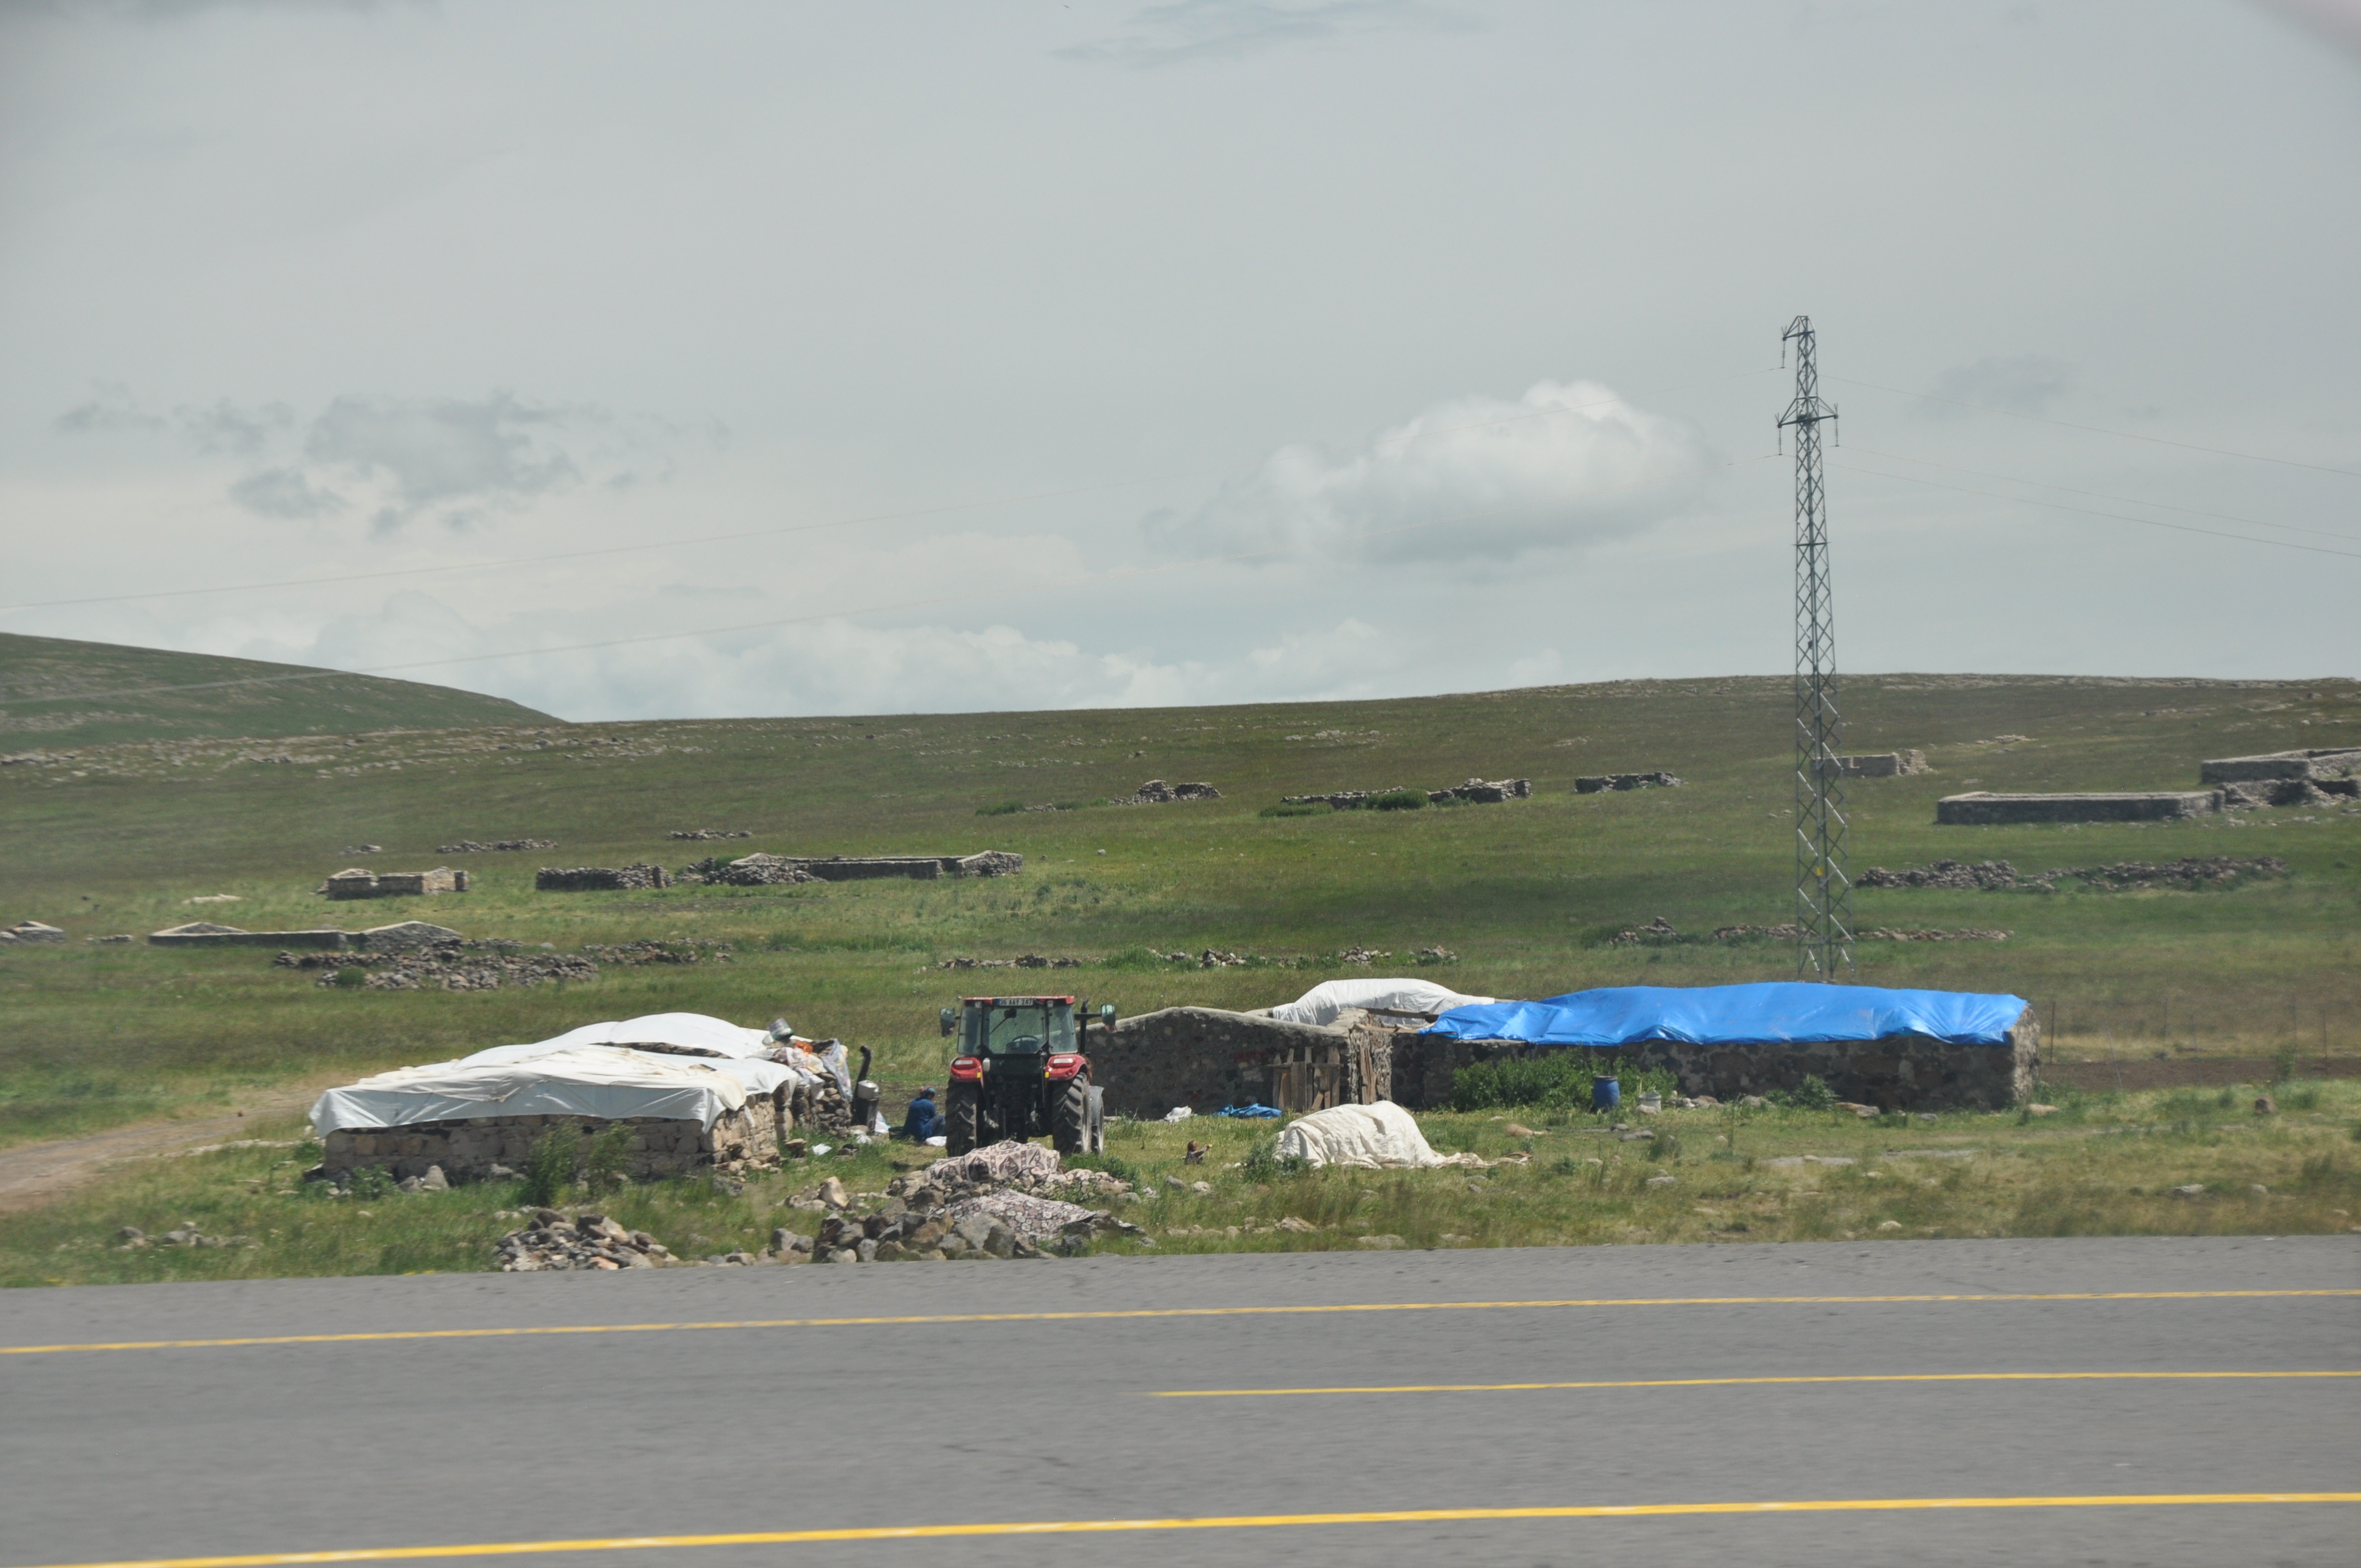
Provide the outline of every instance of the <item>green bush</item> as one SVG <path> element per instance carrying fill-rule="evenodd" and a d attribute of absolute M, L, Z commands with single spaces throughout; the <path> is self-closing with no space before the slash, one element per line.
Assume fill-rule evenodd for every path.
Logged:
<path fill-rule="evenodd" d="M 1794 1091 L 1775 1091 L 1768 1097 L 1774 1102 L 1801 1110 L 1818 1112 L 1831 1110 L 1836 1102 L 1836 1095 L 1828 1084 L 1817 1074 L 1807 1074 Z"/>
<path fill-rule="evenodd" d="M 1279 1157 L 1276 1153 L 1277 1134 L 1257 1141 L 1240 1167 L 1241 1175 L 1248 1181 L 1267 1182 L 1282 1176 L 1300 1176 L 1310 1168 L 1306 1161 L 1299 1157 Z"/>
<path fill-rule="evenodd" d="M 366 986 L 367 970 L 357 967 L 346 967 L 336 970 L 334 983 L 336 987 L 346 989 L 357 989 Z"/>
<path fill-rule="evenodd" d="M 981 817 L 995 817 L 1019 814 L 1025 810 L 1024 803 L 1017 801 L 1010 801 L 989 806 L 978 808 L 976 814 Z"/>
<path fill-rule="evenodd" d="M 1279 804 L 1262 809 L 1257 816 L 1266 818 L 1282 818 L 1333 814 L 1333 807 L 1324 802 L 1295 804 Z"/>
<path fill-rule="evenodd" d="M 529 1207 L 555 1206 L 573 1186 L 581 1129 L 570 1122 L 551 1125 L 535 1140 L 529 1152 L 523 1187 L 518 1201 Z"/>
<path fill-rule="evenodd" d="M 1372 795 L 1365 804 L 1367 809 L 1382 811 L 1412 810 L 1424 808 L 1429 803 L 1425 792 L 1411 789 L 1398 789 Z"/>
<path fill-rule="evenodd" d="M 617 1123 L 607 1127 L 592 1140 L 584 1161 L 584 1176 L 588 1190 L 596 1196 L 628 1186 L 631 1128 L 628 1124 Z"/>
<path fill-rule="evenodd" d="M 383 1168 L 373 1166 L 357 1168 L 352 1174 L 351 1190 L 357 1199 L 378 1199 L 389 1196 L 397 1190 L 394 1180 Z"/>
<path fill-rule="evenodd" d="M 1676 1078 L 1668 1069 L 1640 1069 L 1617 1060 L 1615 1053 L 1585 1049 L 1555 1050 L 1472 1064 L 1456 1071 L 1453 1083 L 1453 1109 L 1464 1113 L 1495 1108 L 1534 1105 L 1557 1113 L 1589 1107 L 1593 1076 L 1611 1076 L 1619 1079 L 1626 1101 L 1652 1090 L 1667 1097 L 1677 1091 Z"/>

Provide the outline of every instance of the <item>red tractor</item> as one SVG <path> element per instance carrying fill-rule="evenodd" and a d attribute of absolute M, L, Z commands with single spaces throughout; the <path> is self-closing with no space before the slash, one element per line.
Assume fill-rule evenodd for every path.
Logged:
<path fill-rule="evenodd" d="M 1025 1141 L 1047 1134 L 1060 1155 L 1104 1152 L 1103 1091 L 1092 1083 L 1087 1035 L 1093 1021 L 1103 1033 L 1115 1025 L 1115 1009 L 1109 1003 L 1093 1020 L 1088 1002 L 1067 996 L 962 997 L 958 1007 L 941 1009 L 941 1034 L 958 1036 L 958 1053 L 950 1063 L 946 1114 L 946 1152 L 955 1156 L 1002 1140 Z"/>

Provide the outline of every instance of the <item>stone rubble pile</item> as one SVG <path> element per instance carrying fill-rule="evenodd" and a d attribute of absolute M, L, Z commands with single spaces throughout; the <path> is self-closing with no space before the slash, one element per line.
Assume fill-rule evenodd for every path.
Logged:
<path fill-rule="evenodd" d="M 558 1210 L 537 1209 L 530 1224 L 502 1235 L 496 1248 L 502 1271 L 604 1270 L 660 1266 L 675 1261 L 672 1254 L 648 1233 L 628 1230 L 600 1212 L 586 1212 L 570 1217 Z"/>
<path fill-rule="evenodd" d="M 2273 855 L 2248 859 L 2221 856 L 2187 858 L 2161 864 L 2134 861 L 2086 868 L 2059 868 L 2036 873 L 2020 873 L 2006 861 L 1978 862 L 1971 866 L 1945 859 L 1927 866 L 1894 871 L 1872 866 L 1854 880 L 1856 887 L 2053 892 L 2060 880 L 2071 879 L 2101 891 L 2118 891 L 2128 887 L 2158 886 L 2188 889 L 2225 885 L 2246 876 L 2282 875 L 2288 871 L 2285 861 Z"/>
<path fill-rule="evenodd" d="M 1389 795 L 1421 795 L 1431 805 L 1451 800 L 1475 804 L 1494 804 L 1532 797 L 1530 779 L 1485 780 L 1471 777 L 1462 784 L 1434 791 L 1415 791 L 1399 785 L 1384 790 L 1349 789 L 1316 795 L 1282 796 L 1282 806 L 1327 805 L 1338 811 L 1367 808 L 1371 802 Z"/>
<path fill-rule="evenodd" d="M 464 839 L 455 843 L 439 846 L 436 852 L 441 854 L 537 850 L 555 849 L 559 845 L 554 840 L 526 838 L 486 843 Z M 374 846 L 368 846 L 366 852 L 376 852 Z"/>
<path fill-rule="evenodd" d="M 698 829 L 695 830 L 673 830 L 668 833 L 668 838 L 675 840 L 701 841 L 752 838 L 754 832 L 751 829 L 732 830 Z"/>
<path fill-rule="evenodd" d="M 1667 772 L 1654 771 L 1578 777 L 1576 782 L 1576 793 L 1583 794 L 1633 790 L 1655 787 L 1683 787 L 1686 781 Z"/>
<path fill-rule="evenodd" d="M 767 1256 L 780 1263 L 849 1263 L 1029 1257 L 1084 1251 L 1095 1236 L 1125 1236 L 1148 1241 L 1140 1226 L 1049 1194 L 1060 1191 L 1128 1195 L 1128 1185 L 1097 1171 L 1063 1171 L 1056 1153 L 1039 1146 L 1006 1142 L 902 1174 L 883 1195 L 853 1195 L 835 1177 L 793 1201 L 793 1206 L 824 1213 L 814 1234 L 807 1236 L 783 1227 L 774 1232 Z"/>
<path fill-rule="evenodd" d="M 1890 871 L 1882 867 L 1870 867 L 1854 879 L 1856 888 L 1903 887 L 1985 891 L 2015 887 L 2017 876 L 2010 862 L 1987 861 L 1971 865 L 1949 860 L 1940 860 L 1928 866 Z"/>
<path fill-rule="evenodd" d="M 1195 800 L 1213 800 L 1222 798 L 1221 792 L 1206 783 L 1185 783 L 1171 784 L 1161 779 L 1152 779 L 1143 784 L 1133 795 L 1115 798 L 1109 803 L 1117 806 L 1159 804 Z"/>
<path fill-rule="evenodd" d="M 1393 956 L 1389 951 L 1371 949 L 1360 945 L 1356 945 L 1337 954 L 1339 962 L 1367 966 Z"/>
<path fill-rule="evenodd" d="M 724 862 L 716 856 L 682 870 L 683 881 L 699 880 L 711 884 L 747 886 L 789 885 L 819 882 L 820 878 L 796 862 L 765 854 L 758 853 Z"/>
<path fill-rule="evenodd" d="M 598 962 L 632 966 L 653 964 L 693 964 L 707 961 L 724 963 L 732 961 L 733 943 L 709 938 L 664 940 L 648 939 L 618 944 L 584 944 L 582 953 Z"/>
<path fill-rule="evenodd" d="M 535 877 L 535 891 L 589 891 L 651 890 L 672 886 L 673 876 L 662 866 L 646 863 L 635 863 L 620 868 L 539 868 Z"/>
<path fill-rule="evenodd" d="M 2334 804 L 2340 797 L 2361 796 L 2361 778 L 2347 777 L 2323 780 L 2286 779 L 2228 783 L 2219 786 L 2225 810 L 2257 806 L 2279 807 Z"/>
<path fill-rule="evenodd" d="M 201 1234 L 196 1220 L 184 1220 L 181 1225 L 158 1236 L 150 1237 L 135 1226 L 124 1226 L 116 1234 L 117 1250 L 131 1251 L 147 1250 L 152 1247 L 221 1248 L 247 1248 L 259 1245 L 252 1238 L 245 1235 L 210 1236 Z"/>
<path fill-rule="evenodd" d="M 594 981 L 600 972 L 595 961 L 578 955 L 508 951 L 511 945 L 454 940 L 428 943 L 400 952 L 331 953 L 282 950 L 273 960 L 274 967 L 320 970 L 317 986 L 357 985 L 365 989 L 397 991 L 433 989 L 457 992 L 489 991 L 508 987 L 531 988 L 545 982 Z M 364 977 L 357 982 L 339 979 L 345 971 L 357 971 Z"/>
<path fill-rule="evenodd" d="M 997 959 L 955 957 L 939 961 L 935 967 L 939 970 L 1018 969 L 1068 969 L 1082 967 L 1083 959 L 1071 957 L 1047 957 L 1036 954 L 1025 954 L 1013 959 Z"/>

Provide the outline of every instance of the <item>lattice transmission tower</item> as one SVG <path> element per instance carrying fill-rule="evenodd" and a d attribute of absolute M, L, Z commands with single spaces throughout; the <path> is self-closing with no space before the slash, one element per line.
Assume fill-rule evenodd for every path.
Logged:
<path fill-rule="evenodd" d="M 1807 316 L 1798 315 L 1782 336 L 1795 346 L 1795 396 L 1777 423 L 1795 432 L 1795 924 L 1798 929 L 1798 977 L 1827 981 L 1850 977 L 1852 936 L 1841 763 L 1841 730 L 1833 647 L 1833 617 L 1819 424 L 1836 420 L 1839 412 L 1817 394 L 1816 336 Z"/>

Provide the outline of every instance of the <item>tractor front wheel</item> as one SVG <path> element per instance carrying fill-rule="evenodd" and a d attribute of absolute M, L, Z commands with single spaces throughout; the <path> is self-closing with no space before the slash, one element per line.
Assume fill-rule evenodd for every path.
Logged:
<path fill-rule="evenodd" d="M 1051 1110 L 1050 1129 L 1053 1146 L 1060 1155 L 1071 1156 L 1086 1152 L 1090 1122 L 1091 1092 L 1088 1081 L 1079 1076 L 1069 1082 Z"/>
<path fill-rule="evenodd" d="M 971 1152 L 977 1146 L 981 1102 L 981 1085 L 955 1080 L 949 1088 L 945 1122 L 946 1153 L 950 1156 L 961 1156 Z"/>

